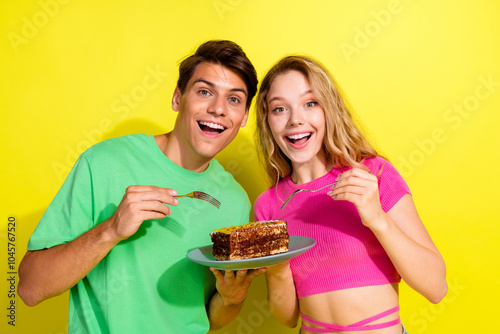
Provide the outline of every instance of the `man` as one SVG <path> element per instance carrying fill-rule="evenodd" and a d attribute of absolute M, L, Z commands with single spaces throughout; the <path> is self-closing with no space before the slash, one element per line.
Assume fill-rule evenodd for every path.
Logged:
<path fill-rule="evenodd" d="M 239 312 L 251 280 L 266 270 L 220 272 L 189 261 L 186 257 L 187 251 L 210 243 L 209 232 L 220 227 L 248 222 L 250 205 L 247 195 L 238 183 L 212 158 L 231 142 L 246 123 L 250 104 L 256 92 L 257 80 L 255 69 L 239 46 L 229 41 L 210 41 L 201 45 L 196 52 L 181 63 L 178 82 L 173 95 L 172 108 L 179 113 L 173 131 L 159 136 L 132 135 L 106 140 L 92 147 L 81 155 L 30 239 L 27 252 L 19 268 L 19 296 L 30 306 L 70 289 L 69 331 L 74 333 L 205 333 L 210 329 L 217 329 L 233 321 Z M 193 191 L 203 191 L 215 197 L 222 203 L 219 209 L 201 200 L 175 197 Z"/>

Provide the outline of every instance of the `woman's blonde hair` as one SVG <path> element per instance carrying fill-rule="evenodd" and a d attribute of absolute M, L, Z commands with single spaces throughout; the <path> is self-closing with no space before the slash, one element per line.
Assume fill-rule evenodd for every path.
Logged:
<path fill-rule="evenodd" d="M 282 59 L 271 68 L 261 83 L 257 99 L 257 129 L 255 135 L 256 146 L 265 169 L 272 183 L 290 175 L 292 168 L 290 160 L 282 151 L 274 139 L 267 120 L 268 111 L 267 96 L 271 85 L 275 78 L 290 71 L 298 71 L 306 77 L 317 100 L 325 114 L 325 135 L 323 145 L 324 153 L 328 164 L 338 167 L 344 167 L 348 166 L 357 167 L 362 166 L 360 162 L 367 157 L 374 157 L 378 155 L 376 151 L 364 136 L 354 122 L 350 111 L 335 80 L 328 70 L 319 62 L 311 58 L 303 56 L 287 56 Z"/>

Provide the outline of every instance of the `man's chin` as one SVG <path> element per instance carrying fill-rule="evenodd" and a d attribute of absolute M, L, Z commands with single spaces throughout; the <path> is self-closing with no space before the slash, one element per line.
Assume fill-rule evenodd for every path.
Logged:
<path fill-rule="evenodd" d="M 201 143 L 200 145 L 196 147 L 196 152 L 201 156 L 208 158 L 212 158 L 214 157 L 222 151 L 231 143 L 232 139 L 230 140 L 225 139 L 227 140 L 221 141 L 219 138 L 218 140 L 210 142 L 205 143 Z"/>
<path fill-rule="evenodd" d="M 203 146 L 205 147 L 200 147 L 196 148 L 196 153 L 202 158 L 211 159 L 213 158 L 225 148 L 227 146 L 221 147 L 209 147 Z"/>

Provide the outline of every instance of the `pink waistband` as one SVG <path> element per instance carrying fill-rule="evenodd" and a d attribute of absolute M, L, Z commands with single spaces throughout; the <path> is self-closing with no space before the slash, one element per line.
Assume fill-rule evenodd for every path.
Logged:
<path fill-rule="evenodd" d="M 311 332 L 318 333 L 331 333 L 343 331 L 352 331 L 371 330 L 384 328 L 396 325 L 401 323 L 400 317 L 391 321 L 377 324 L 367 325 L 372 322 L 399 311 L 399 304 L 398 306 L 371 317 L 347 326 L 343 326 L 334 324 L 330 324 L 318 321 L 306 316 L 301 313 L 301 318 L 311 323 L 326 328 L 315 328 L 306 326 L 302 326 L 303 329 Z"/>

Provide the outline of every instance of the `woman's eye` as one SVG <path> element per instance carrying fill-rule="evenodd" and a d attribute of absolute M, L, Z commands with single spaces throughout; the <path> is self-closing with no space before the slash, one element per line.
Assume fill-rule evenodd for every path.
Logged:
<path fill-rule="evenodd" d="M 313 101 L 306 103 L 306 105 L 304 106 L 309 107 L 313 107 L 318 104 L 316 103 L 318 102 Z"/>
<path fill-rule="evenodd" d="M 277 107 L 275 108 L 271 111 L 278 113 L 284 112 L 285 110 L 285 108 L 281 107 Z"/>

